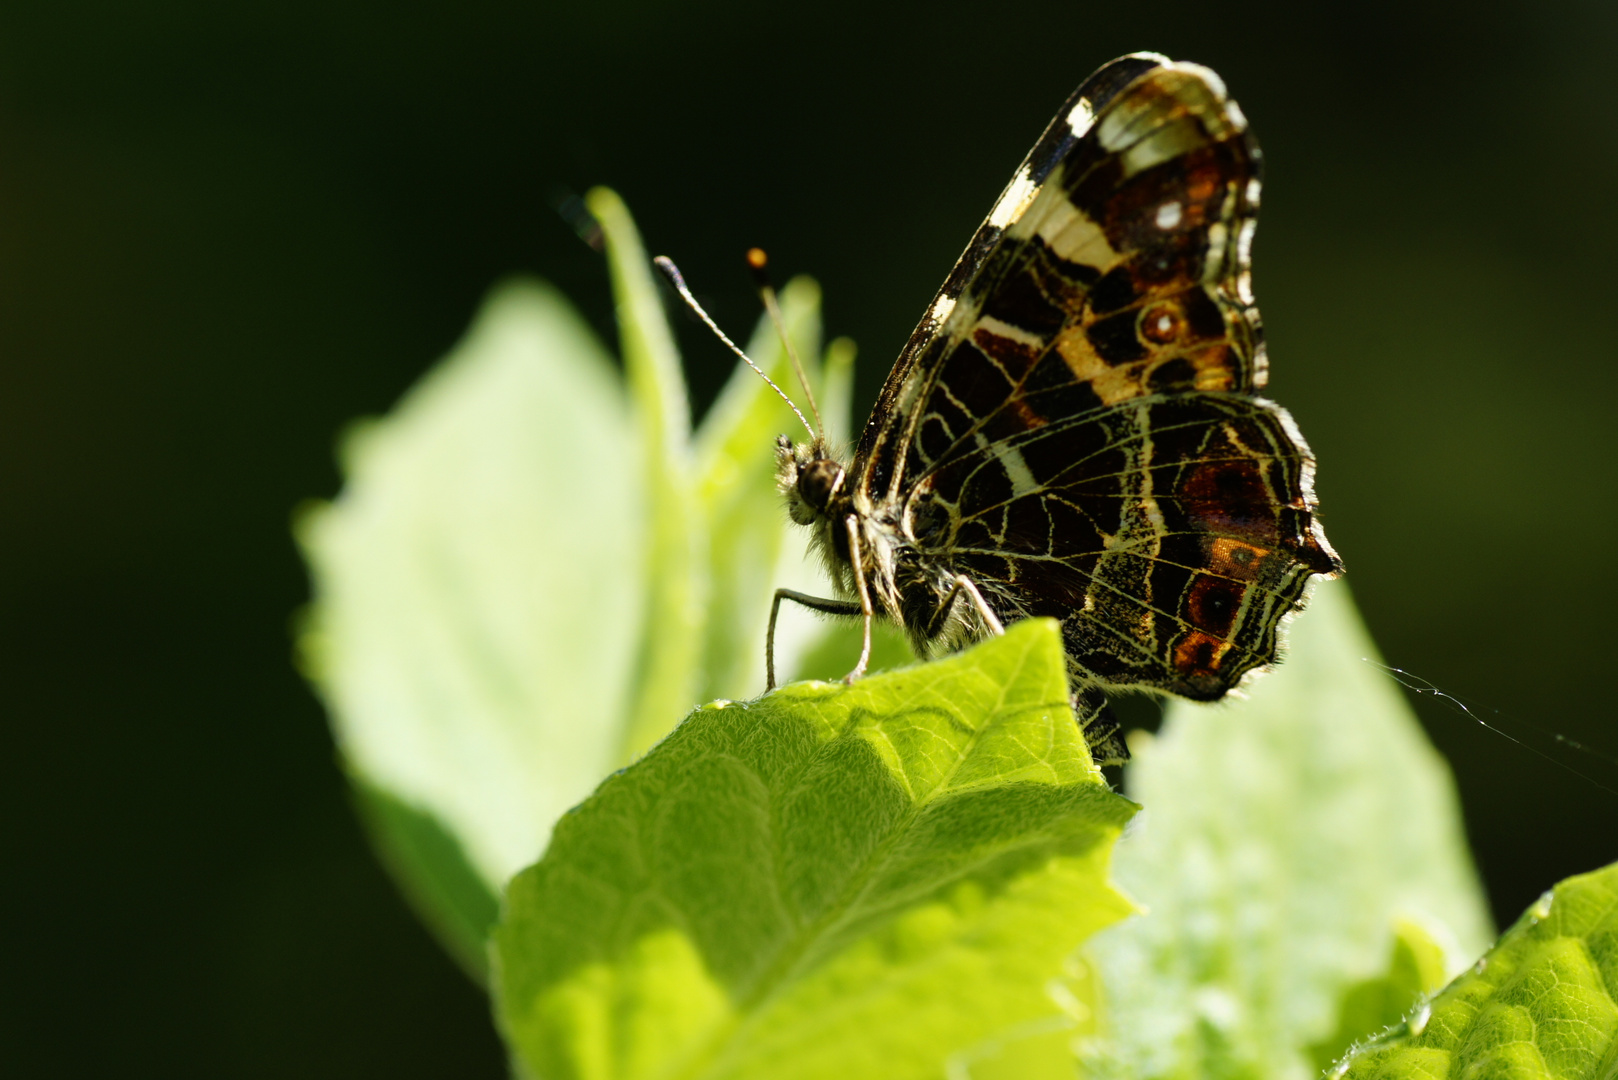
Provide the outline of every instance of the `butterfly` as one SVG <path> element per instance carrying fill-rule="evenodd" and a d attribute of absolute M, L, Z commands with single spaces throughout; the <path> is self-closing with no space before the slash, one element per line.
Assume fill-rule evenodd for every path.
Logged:
<path fill-rule="evenodd" d="M 949 651 L 1034 615 L 1058 619 L 1068 663 L 1074 713 L 1098 764 L 1120 763 L 1129 756 L 1105 696 L 1124 689 L 1213 701 L 1277 659 L 1279 624 L 1300 605 L 1310 581 L 1342 569 L 1316 517 L 1313 456 L 1287 411 L 1255 394 L 1266 382 L 1266 356 L 1251 285 L 1250 254 L 1260 193 L 1260 152 L 1242 113 L 1211 69 L 1142 52 L 1101 67 L 1064 103 L 990 212 L 905 345 L 848 462 L 832 453 L 822 437 L 777 443 L 777 474 L 792 520 L 809 528 L 843 600 L 778 589 L 770 616 L 766 666 L 774 686 L 773 637 L 781 600 L 864 620 L 863 650 L 849 681 L 864 674 L 875 617 L 901 623 L 921 656 Z"/>

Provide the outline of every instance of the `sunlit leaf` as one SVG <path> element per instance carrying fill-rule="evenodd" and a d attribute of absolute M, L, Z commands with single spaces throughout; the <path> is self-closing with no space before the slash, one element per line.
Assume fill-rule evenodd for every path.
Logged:
<path fill-rule="evenodd" d="M 1386 972 L 1348 987 L 1341 999 L 1337 1029 L 1327 1038 L 1309 1048 L 1316 1069 L 1325 1070 L 1344 1055 L 1351 1047 L 1401 1022 L 1420 1001 L 1440 988 L 1445 981 L 1446 967 L 1442 946 L 1433 940 L 1419 923 L 1400 919 L 1394 929 L 1394 940 Z"/>
<path fill-rule="evenodd" d="M 1342 1064 L 1332 1075 L 1357 1080 L 1434 1080 L 1471 1077 L 1505 1080 L 1608 1080 L 1618 1069 L 1618 870 L 1618 864 L 1567 880 L 1536 902 L 1476 965 L 1394 1030 Z"/>
<path fill-rule="evenodd" d="M 752 695 L 762 690 L 763 635 L 771 591 L 779 584 L 825 592 L 824 577 L 805 560 L 802 533 L 788 525 L 774 485 L 773 438 L 797 421 L 752 372 L 736 380 L 693 440 L 681 374 L 654 280 L 632 223 L 618 198 L 601 189 L 588 197 L 604 238 L 620 322 L 628 387 L 567 303 L 542 284 L 515 284 L 495 294 L 462 344 L 385 419 L 357 427 L 344 444 L 346 486 L 339 500 L 304 513 L 299 528 L 317 593 L 299 641 L 302 662 L 326 699 L 360 807 L 382 856 L 429 923 L 474 974 L 484 965 L 484 934 L 506 879 L 541 853 L 553 821 L 613 769 L 633 760 L 707 694 Z M 853 348 L 838 342 L 818 364 L 818 288 L 805 279 L 782 290 L 787 319 L 831 409 L 847 409 Z M 788 624 L 781 649 L 789 673 L 805 647 L 826 637 L 823 626 Z M 790 385 L 784 353 L 766 324 L 753 345 L 784 385 Z"/>
<path fill-rule="evenodd" d="M 1050 621 L 1030 621 L 967 653 L 855 684 L 796 684 L 755 704 L 707 706 L 559 823 L 546 858 L 513 880 L 496 940 L 498 1007 L 505 1034 L 530 1072 L 547 1078 L 732 1077 L 937 1077 L 949 1055 L 990 1033 L 1057 1014 L 1046 990 L 1075 944 L 1128 909 L 1105 880 L 1110 845 L 1134 808 L 1106 789 L 1071 721 L 1059 635 Z"/>

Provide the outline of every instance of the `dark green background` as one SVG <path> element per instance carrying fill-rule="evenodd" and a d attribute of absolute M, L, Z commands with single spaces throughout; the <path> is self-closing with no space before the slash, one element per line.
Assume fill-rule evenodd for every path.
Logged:
<path fill-rule="evenodd" d="M 1388 661 L 1482 704 L 1612 752 L 1613 563 L 1618 215 L 1618 19 L 1611 4 L 1252 4 L 1160 2 L 886 5 L 428 3 L 129 4 L 12 0 L 0 9 L 0 498 L 3 509 L 4 865 L 0 1054 L 30 1075 L 498 1077 L 504 1068 L 481 998 L 414 922 L 369 854 L 348 807 L 320 710 L 289 665 L 288 618 L 307 590 L 286 526 L 295 502 L 335 491 L 332 436 L 348 417 L 382 411 L 453 342 L 489 283 L 515 270 L 556 280 L 611 334 L 603 266 L 551 209 L 558 198 L 604 181 L 624 193 L 654 249 L 676 255 L 724 324 L 742 330 L 757 313 L 738 259 L 749 243 L 825 283 L 829 324 L 864 347 L 864 401 L 963 244 L 1056 104 L 1089 70 L 1118 53 L 1150 47 L 1213 65 L 1236 93 L 1268 152 L 1256 278 L 1271 341 L 1274 395 L 1293 410 L 1320 456 L 1325 519 Z M 1433 736 L 1455 764 L 1497 915 L 1506 921 L 1556 879 L 1618 858 L 1618 797 L 1441 708 L 1422 707 Z M 680 320 L 699 402 L 728 367 L 715 344 Z M 1561 750 L 1557 756 L 1618 789 L 1618 766 Z"/>

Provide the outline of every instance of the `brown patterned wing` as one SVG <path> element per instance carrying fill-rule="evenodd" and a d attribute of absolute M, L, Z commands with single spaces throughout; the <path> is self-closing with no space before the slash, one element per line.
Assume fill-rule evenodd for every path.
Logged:
<path fill-rule="evenodd" d="M 1005 616 L 1058 616 L 1079 685 L 1148 687 L 1206 700 L 1219 697 L 1248 671 L 1274 661 L 1278 622 L 1296 606 L 1311 574 L 1333 574 L 1339 566 L 1314 518 L 1313 459 L 1285 411 L 1250 394 L 1265 382 L 1262 334 L 1250 287 L 1249 254 L 1259 194 L 1259 151 L 1240 112 L 1212 71 L 1155 57 L 1132 57 L 1099 100 L 1077 94 L 1043 139 L 1066 123 L 1069 135 L 1037 184 L 1019 194 L 1016 180 L 985 226 L 1001 229 L 979 253 L 970 252 L 909 346 L 862 441 L 854 472 L 872 504 L 898 510 L 928 564 L 970 576 Z"/>
<path fill-rule="evenodd" d="M 1245 392 L 1263 386 L 1265 369 L 1259 318 L 1251 296 L 1248 258 L 1259 191 L 1259 152 L 1241 114 L 1211 70 L 1143 53 L 1115 61 L 1094 74 L 1065 104 L 984 223 L 902 353 L 862 437 L 855 461 L 861 483 L 878 500 L 895 498 L 907 482 L 957 453 L 1040 420 L 1117 403 L 1145 393 L 1191 389 Z"/>
<path fill-rule="evenodd" d="M 1169 62 L 1159 54 L 1141 53 L 1118 58 L 1093 73 L 1063 104 L 971 240 L 901 352 L 882 389 L 856 450 L 856 472 L 868 492 L 879 497 L 895 491 L 901 474 L 896 466 L 917 423 L 916 408 L 926 389 L 935 383 L 941 364 L 970 329 L 963 324 L 964 308 L 957 312 L 961 298 L 969 290 L 979 296 L 996 272 L 986 272 L 986 263 L 1005 258 L 1007 232 L 1023 223 L 1042 194 L 1051 173 L 1069 159 L 1092 128 L 1096 109 L 1103 109 L 1135 80 Z"/>
<path fill-rule="evenodd" d="M 1196 392 L 1142 396 L 1112 407 L 1035 427 L 978 453 L 961 455 L 923 480 L 911 498 L 912 522 L 934 524 L 922 550 L 971 577 L 1006 618 L 1051 615 L 1062 621 L 1067 651 L 1080 682 L 1166 691 L 1199 700 L 1217 699 L 1251 670 L 1274 662 L 1280 619 L 1296 607 L 1310 576 L 1339 569 L 1312 515 L 1312 458 L 1286 412 L 1271 403 L 1238 394 Z"/>

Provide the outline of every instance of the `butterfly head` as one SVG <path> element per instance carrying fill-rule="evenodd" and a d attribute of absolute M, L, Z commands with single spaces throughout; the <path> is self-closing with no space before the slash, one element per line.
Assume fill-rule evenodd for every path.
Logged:
<path fill-rule="evenodd" d="M 806 443 L 793 444 L 784 434 L 777 439 L 777 484 L 786 498 L 790 516 L 795 523 L 805 525 L 832 516 L 832 507 L 846 497 L 847 471 L 843 464 L 831 457 L 823 441 L 817 438 Z"/>

